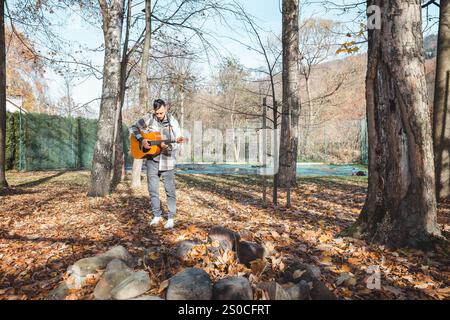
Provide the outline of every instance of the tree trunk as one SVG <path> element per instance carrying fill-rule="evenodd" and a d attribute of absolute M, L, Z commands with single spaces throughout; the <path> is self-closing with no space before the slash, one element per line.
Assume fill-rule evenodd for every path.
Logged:
<path fill-rule="evenodd" d="M 143 53 L 142 54 L 140 79 L 139 88 L 139 103 L 141 107 L 145 109 L 147 113 L 149 109 L 147 105 L 148 101 L 148 83 L 147 79 L 148 69 L 149 54 L 151 43 L 151 0 L 145 0 L 145 7 L 146 29 L 145 33 Z M 141 183 L 141 174 L 143 159 L 134 159 L 132 169 L 132 176 L 131 187 L 136 188 L 140 187 Z"/>
<path fill-rule="evenodd" d="M 296 184 L 296 164 L 298 144 L 298 133 L 297 131 L 300 107 L 298 89 L 298 82 L 299 66 L 298 62 L 299 52 L 299 28 L 298 24 L 299 4 L 299 0 L 283 0 L 282 5 L 282 14 L 283 18 L 282 29 L 283 61 L 283 69 L 282 73 L 283 91 L 282 117 L 281 126 L 279 173 L 279 185 L 283 187 L 290 185 L 292 186 Z M 289 125 L 289 115 L 292 119 Z"/>
<path fill-rule="evenodd" d="M 180 95 L 180 128 L 182 133 L 185 128 L 185 115 L 184 104 L 184 100 L 185 96 L 184 89 L 181 90 L 183 90 Z"/>
<path fill-rule="evenodd" d="M 113 175 L 111 183 L 111 192 L 115 190 L 115 189 L 121 181 L 124 170 L 125 161 L 123 149 L 123 135 L 122 114 L 122 110 L 119 110 L 119 114 L 117 126 L 118 131 L 116 136 L 115 145 L 114 164 Z"/>
<path fill-rule="evenodd" d="M 120 54 L 121 32 L 123 21 L 123 5 L 122 0 L 112 0 L 107 12 L 103 18 L 103 24 L 105 47 L 105 52 L 103 72 L 103 76 L 102 97 L 101 101 L 97 132 L 97 140 L 95 145 L 91 173 L 91 183 L 88 196 L 104 196 L 110 193 L 111 173 L 113 152 L 114 134 L 114 129 L 116 118 L 116 111 L 119 93 L 120 61 Z"/>
<path fill-rule="evenodd" d="M 311 100 L 310 84 L 310 80 L 309 76 L 305 75 L 306 91 L 308 103 L 308 114 L 305 118 L 304 136 L 302 137 L 303 141 L 301 144 L 304 146 L 300 149 L 303 151 L 304 155 L 309 154 L 309 150 L 310 146 L 309 139 L 311 131 L 311 129 L 313 121 L 313 112 Z"/>
<path fill-rule="evenodd" d="M 411 1 L 393 0 L 389 1 L 374 0 L 368 1 L 368 5 L 377 5 L 381 8 L 382 26 L 380 30 L 369 30 L 368 63 L 366 82 L 366 99 L 369 145 L 369 172 L 368 193 L 364 207 L 356 223 L 349 231 L 354 235 L 372 242 L 378 242 L 393 248 L 407 246 L 411 247 L 428 248 L 433 237 L 440 234 L 436 219 L 436 207 L 433 151 L 429 109 L 428 110 L 421 23 L 421 8 L 419 0 Z"/>
<path fill-rule="evenodd" d="M 184 129 L 185 123 L 184 125 L 185 119 L 184 100 L 185 96 L 184 89 L 184 84 L 183 84 L 180 95 L 180 127 L 182 135 L 184 135 Z M 184 144 L 182 144 L 180 145 L 179 154 L 180 158 L 183 158 L 185 153 L 185 149 Z"/>
<path fill-rule="evenodd" d="M 132 0 L 127 0 L 127 17 L 124 42 L 122 50 L 122 55 L 120 71 L 120 77 L 119 102 L 117 105 L 116 119 L 117 119 L 114 132 L 115 141 L 114 146 L 114 162 L 113 175 L 111 185 L 111 192 L 113 192 L 122 179 L 122 176 L 125 170 L 124 169 L 125 162 L 123 148 L 123 135 L 122 112 L 125 98 L 126 88 L 126 82 L 127 78 L 126 75 L 128 63 L 128 53 L 129 35 L 131 24 L 131 8 Z"/>
<path fill-rule="evenodd" d="M 440 5 L 440 14 L 438 40 L 436 69 L 435 88 L 433 115 L 433 126 L 434 148 L 435 162 L 436 184 L 436 196 L 438 200 L 450 197 L 450 121 L 449 96 L 450 70 L 450 0 L 441 0 Z"/>
<path fill-rule="evenodd" d="M 0 0 L 0 188 L 4 188 L 8 186 L 6 178 L 6 62 L 5 39 L 4 10 L 4 0 Z"/>

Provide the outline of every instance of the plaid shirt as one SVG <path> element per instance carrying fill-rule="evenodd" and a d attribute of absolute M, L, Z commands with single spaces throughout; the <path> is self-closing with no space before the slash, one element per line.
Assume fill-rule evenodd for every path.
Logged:
<path fill-rule="evenodd" d="M 161 121 L 158 120 L 154 113 L 148 113 L 143 118 L 138 120 L 135 124 L 130 127 L 130 134 L 132 134 L 140 141 L 142 141 L 142 136 L 140 132 L 146 133 L 158 131 L 162 134 L 162 139 L 171 139 L 175 140 L 181 136 L 181 130 L 178 121 L 170 114 L 166 114 L 165 118 Z M 178 143 L 169 144 L 169 148 L 164 152 L 157 156 L 150 158 L 159 163 L 159 170 L 162 171 L 171 170 L 175 168 L 176 160 L 176 152 L 178 149 Z"/>

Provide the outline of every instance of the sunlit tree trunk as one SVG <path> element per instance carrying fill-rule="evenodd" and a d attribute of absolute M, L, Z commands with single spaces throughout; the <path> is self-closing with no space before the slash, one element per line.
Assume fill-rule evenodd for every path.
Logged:
<path fill-rule="evenodd" d="M 125 162 L 123 146 L 124 140 L 122 118 L 122 111 L 125 99 L 127 74 L 128 56 L 129 35 L 131 24 L 131 8 L 132 0 L 127 0 L 127 18 L 125 32 L 125 37 L 122 51 L 122 55 L 120 73 L 119 103 L 117 104 L 117 108 L 116 116 L 117 120 L 115 126 L 115 130 L 114 157 L 114 162 L 113 175 L 111 185 L 111 192 L 115 190 L 115 189 L 122 179 L 125 171 Z"/>
<path fill-rule="evenodd" d="M 433 116 L 433 127 L 434 149 L 435 161 L 436 183 L 436 195 L 438 200 L 450 197 L 450 115 L 449 100 L 450 78 L 450 0 L 440 0 L 440 12 L 436 70 Z"/>
<path fill-rule="evenodd" d="M 121 33 L 123 21 L 123 0 L 111 0 L 109 7 L 104 0 L 98 0 L 102 11 L 105 51 L 103 73 L 103 77 L 102 96 L 97 131 L 97 140 L 95 145 L 91 173 L 91 180 L 89 196 L 104 196 L 110 193 L 111 174 L 113 153 L 114 133 L 114 129 L 116 118 L 116 111 L 119 93 L 120 61 L 120 55 Z"/>
<path fill-rule="evenodd" d="M 141 68 L 139 88 L 139 104 L 141 108 L 148 112 L 148 83 L 147 79 L 148 69 L 148 65 L 151 42 L 151 0 L 145 0 L 145 10 L 146 26 L 143 51 L 141 61 Z M 141 159 L 134 159 L 132 168 L 131 187 L 136 188 L 141 185 L 141 172 L 143 160 Z"/>
<path fill-rule="evenodd" d="M 281 124 L 279 172 L 279 186 L 296 185 L 296 164 L 298 144 L 298 131 L 297 131 L 300 107 L 298 90 L 299 58 L 299 26 L 298 22 L 299 8 L 299 0 L 283 0 L 282 5 L 282 14 L 283 18 L 282 29 L 283 61 L 283 70 L 282 74 L 283 90 L 282 119 Z M 291 121 L 288 120 L 291 116 Z"/>
<path fill-rule="evenodd" d="M 404 246 L 428 248 L 434 237 L 440 234 L 436 219 L 436 204 L 432 137 L 426 85 L 421 24 L 421 8 L 419 0 L 412 1 L 394 0 L 389 1 L 373 0 L 367 3 L 381 7 L 381 30 L 375 29 L 369 30 L 368 59 L 366 86 L 367 115 L 369 142 L 369 174 L 368 193 L 364 207 L 358 220 L 350 230 L 354 235 L 395 248 Z"/>

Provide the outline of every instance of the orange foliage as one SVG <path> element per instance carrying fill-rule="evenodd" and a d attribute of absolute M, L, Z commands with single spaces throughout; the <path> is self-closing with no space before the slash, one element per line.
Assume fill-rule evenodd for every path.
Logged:
<path fill-rule="evenodd" d="M 20 33 L 15 33 L 7 28 L 5 37 L 6 45 L 7 71 L 6 69 L 7 87 L 7 96 L 23 96 L 23 108 L 29 111 L 38 111 L 46 88 L 43 78 L 44 70 L 41 61 L 33 52 L 33 45 L 29 39 L 24 35 Z"/>

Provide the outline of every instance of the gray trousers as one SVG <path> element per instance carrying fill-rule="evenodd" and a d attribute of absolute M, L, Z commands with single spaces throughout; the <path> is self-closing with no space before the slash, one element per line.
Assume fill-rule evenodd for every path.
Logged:
<path fill-rule="evenodd" d="M 174 171 L 176 170 L 159 171 L 159 162 L 154 161 L 149 159 L 146 163 L 147 167 L 147 175 L 148 189 L 151 201 L 152 211 L 155 217 L 160 217 L 162 213 L 160 204 L 159 191 L 160 181 L 160 177 L 163 177 L 165 190 L 167 197 L 167 204 L 169 212 L 167 217 L 170 219 L 175 217 L 176 211 L 176 197 L 175 178 Z"/>

